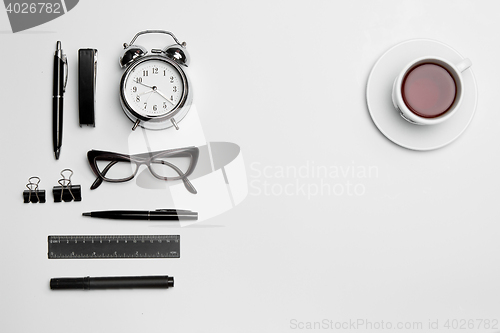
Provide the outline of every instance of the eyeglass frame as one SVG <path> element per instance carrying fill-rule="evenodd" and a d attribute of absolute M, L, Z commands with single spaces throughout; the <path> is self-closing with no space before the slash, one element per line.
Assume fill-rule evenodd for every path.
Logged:
<path fill-rule="evenodd" d="M 158 179 L 167 181 L 182 180 L 187 190 L 195 195 L 197 191 L 187 177 L 194 171 L 199 157 L 199 148 L 192 146 L 190 147 L 180 148 L 130 155 L 106 151 L 94 150 L 88 151 L 87 156 L 90 166 L 97 178 L 91 186 L 91 190 L 98 188 L 104 181 L 116 183 L 129 181 L 135 177 L 141 165 L 146 165 L 153 176 Z M 175 165 L 165 161 L 160 162 L 170 167 L 180 176 L 172 177 L 164 177 L 156 173 L 151 166 L 151 162 L 160 157 L 190 157 L 190 164 L 185 174 Z M 136 164 L 136 168 L 131 176 L 119 179 L 111 179 L 106 177 L 107 171 L 118 162 L 127 162 Z M 103 161 L 110 162 L 101 172 L 97 165 L 97 160 L 104 157 Z"/>

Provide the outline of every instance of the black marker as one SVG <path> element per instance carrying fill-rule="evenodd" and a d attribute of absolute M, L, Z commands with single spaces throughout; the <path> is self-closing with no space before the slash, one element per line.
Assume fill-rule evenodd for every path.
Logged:
<path fill-rule="evenodd" d="M 127 276 L 123 277 L 94 277 L 72 278 L 52 278 L 50 281 L 50 289 L 54 290 L 71 289 L 91 290 L 100 289 L 107 289 L 152 288 L 169 288 L 174 286 L 174 278 L 167 276 Z"/>

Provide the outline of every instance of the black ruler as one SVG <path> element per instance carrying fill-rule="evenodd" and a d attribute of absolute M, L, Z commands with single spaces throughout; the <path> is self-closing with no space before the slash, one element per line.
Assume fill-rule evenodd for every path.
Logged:
<path fill-rule="evenodd" d="M 180 258 L 180 235 L 76 235 L 72 236 L 66 235 L 61 236 L 48 236 L 48 259 L 64 259 L 121 258 Z"/>

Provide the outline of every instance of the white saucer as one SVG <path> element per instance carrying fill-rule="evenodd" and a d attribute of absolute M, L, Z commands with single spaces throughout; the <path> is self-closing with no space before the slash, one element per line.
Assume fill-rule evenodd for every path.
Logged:
<path fill-rule="evenodd" d="M 464 81 L 464 94 L 461 106 L 449 120 L 437 125 L 414 125 L 403 119 L 399 113 L 394 107 L 391 98 L 392 86 L 396 77 L 405 65 L 412 60 L 424 56 L 438 56 L 457 63 L 464 59 L 458 52 L 445 44 L 436 41 L 424 39 L 417 39 L 403 42 L 396 45 L 383 54 L 375 64 L 368 78 L 366 94 L 368 108 L 371 116 L 376 126 L 388 139 L 405 148 L 416 150 L 430 150 L 440 148 L 452 142 L 462 134 L 468 126 L 474 115 L 477 103 L 477 87 L 475 78 L 472 71 L 473 66 L 462 73 Z"/>

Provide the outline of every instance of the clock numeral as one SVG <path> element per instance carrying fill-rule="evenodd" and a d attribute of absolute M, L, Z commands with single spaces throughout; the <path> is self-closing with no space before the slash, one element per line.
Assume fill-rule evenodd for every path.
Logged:
<path fill-rule="evenodd" d="M 144 106 L 144 110 L 148 109 L 147 108 L 147 104 L 145 101 Z"/>
<path fill-rule="evenodd" d="M 158 74 L 158 68 L 153 68 L 153 72 L 151 73 L 155 74 Z"/>
<path fill-rule="evenodd" d="M 143 76 L 148 76 L 149 73 L 148 72 L 150 71 L 146 70 L 143 70 Z"/>
<path fill-rule="evenodd" d="M 132 89 L 132 90 L 134 93 L 137 92 L 137 87 L 134 86 Z"/>
<path fill-rule="evenodd" d="M 163 102 L 163 109 L 167 109 L 167 103 L 165 102 Z"/>
<path fill-rule="evenodd" d="M 136 80 L 137 83 L 142 83 L 142 78 L 140 77 L 139 76 Z"/>
<path fill-rule="evenodd" d="M 153 105 L 153 111 L 157 111 L 157 105 Z"/>
<path fill-rule="evenodd" d="M 174 82 L 174 78 L 172 75 L 170 78 L 170 83 L 173 83 Z"/>
<path fill-rule="evenodd" d="M 174 98 L 172 94 L 170 97 L 171 102 L 172 101 L 173 101 Z"/>
<path fill-rule="evenodd" d="M 173 92 L 177 92 L 177 87 L 175 86 L 173 86 Z"/>
<path fill-rule="evenodd" d="M 140 102 L 140 97 L 138 94 L 136 97 L 136 102 Z"/>

